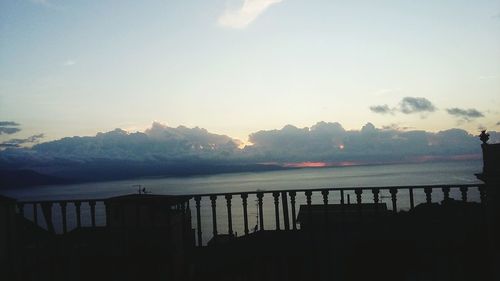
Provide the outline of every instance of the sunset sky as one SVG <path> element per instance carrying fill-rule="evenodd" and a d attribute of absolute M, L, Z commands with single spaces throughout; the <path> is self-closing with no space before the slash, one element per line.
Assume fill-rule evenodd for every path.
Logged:
<path fill-rule="evenodd" d="M 308 128 L 319 121 L 339 122 L 347 129 L 359 129 L 369 121 L 378 127 L 387 126 L 435 131 L 459 127 L 475 134 L 483 127 L 500 131 L 500 0 L 379 1 L 287 0 L 117 1 L 2 0 L 0 4 L 0 120 L 18 123 L 21 130 L 13 134 L 0 132 L 0 140 L 43 133 L 46 140 L 78 135 L 90 135 L 119 128 L 131 131 L 144 130 L 155 121 L 172 126 L 198 127 L 246 141 L 250 133 L 282 127 L 287 124 Z"/>

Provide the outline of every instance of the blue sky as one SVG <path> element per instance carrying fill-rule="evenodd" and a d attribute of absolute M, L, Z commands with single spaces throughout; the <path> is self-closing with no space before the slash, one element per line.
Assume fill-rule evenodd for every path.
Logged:
<path fill-rule="evenodd" d="M 476 133 L 480 127 L 499 130 L 500 116 L 500 1 L 395 1 L 234 0 L 194 1 L 101 1 L 5 0 L 0 3 L 0 120 L 21 123 L 22 129 L 15 137 L 44 133 L 47 140 L 76 135 L 89 135 L 118 128 L 142 131 L 156 121 L 173 126 L 200 126 L 212 132 L 246 140 L 249 134 L 258 130 L 280 128 L 287 124 L 305 127 L 320 121 L 340 122 L 347 129 L 358 129 L 369 121 L 379 127 L 390 125 L 432 131 L 457 127 Z M 405 97 L 426 98 L 436 110 L 405 113 L 399 109 Z M 390 110 L 384 114 L 373 112 L 369 107 L 386 105 Z M 1 140 L 13 137 L 0 134 Z M 468 114 L 475 110 L 482 114 Z"/>

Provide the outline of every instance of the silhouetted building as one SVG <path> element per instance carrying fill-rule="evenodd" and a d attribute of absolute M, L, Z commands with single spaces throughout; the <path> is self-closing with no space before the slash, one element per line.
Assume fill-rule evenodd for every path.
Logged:
<path fill-rule="evenodd" d="M 364 221 L 379 219 L 390 214 L 385 203 L 364 203 L 360 204 L 336 204 L 300 205 L 299 213 L 297 220 L 300 224 L 301 230 L 305 230 L 314 229 L 318 230 L 328 226 L 333 229 L 339 227 L 340 224 L 344 225 L 346 224 L 359 223 L 361 219 Z"/>
<path fill-rule="evenodd" d="M 489 136 L 486 131 L 482 131 L 480 138 L 483 143 L 481 145 L 483 157 L 483 172 L 475 175 L 486 184 L 487 203 L 488 225 L 489 225 L 488 234 L 490 243 L 489 247 L 489 251 L 491 263 L 491 268 L 496 271 L 494 276 L 500 281 L 500 269 L 498 265 L 500 265 L 500 143 L 494 144 L 488 144 Z"/>
<path fill-rule="evenodd" d="M 0 271 L 6 272 L 7 271 L 11 271 L 15 265 L 14 262 L 17 258 L 17 248 L 16 250 L 17 242 L 17 226 L 16 201 L 13 199 L 4 196 L 0 196 Z"/>

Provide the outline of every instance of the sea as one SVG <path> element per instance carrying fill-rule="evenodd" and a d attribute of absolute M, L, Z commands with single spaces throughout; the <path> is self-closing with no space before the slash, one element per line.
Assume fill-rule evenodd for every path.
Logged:
<path fill-rule="evenodd" d="M 139 188 L 144 188 L 150 194 L 181 195 L 238 192 L 283 190 L 297 190 L 297 210 L 306 200 L 302 190 L 322 188 L 371 187 L 401 186 L 477 184 L 482 183 L 474 176 L 482 170 L 482 161 L 453 161 L 451 162 L 433 162 L 401 164 L 354 166 L 291 169 L 276 171 L 236 173 L 173 178 L 169 177 L 143 178 L 114 181 L 84 183 L 64 185 L 52 185 L 0 190 L 0 194 L 22 201 L 96 199 L 101 199 L 116 196 L 137 193 Z M 204 243 L 211 238 L 213 230 L 211 203 L 208 197 L 203 197 L 201 204 L 201 223 Z M 227 205 L 224 196 L 218 196 L 216 209 L 218 233 L 228 232 Z M 243 220 L 241 198 L 234 196 L 232 200 L 232 218 L 233 230 L 240 234 L 243 234 Z M 266 229 L 276 229 L 274 206 L 274 199 L 268 194 L 264 199 L 264 224 Z M 251 230 L 259 224 L 257 202 L 255 196 L 248 196 L 248 206 L 249 226 Z M 409 208 L 408 194 L 401 190 L 398 194 L 398 209 L 404 210 Z M 96 207 L 97 225 L 105 225 L 105 213 L 103 204 L 99 202 Z M 75 227 L 75 207 L 68 204 L 68 229 Z M 88 206 L 82 205 L 82 221 L 85 226 L 90 224 L 90 212 Z M 340 203 L 340 192 L 330 192 L 328 198 L 330 203 Z M 391 207 L 390 195 L 387 190 L 380 193 L 381 201 Z M 190 201 L 193 228 L 197 225 L 197 220 L 194 200 Z M 425 196 L 422 191 L 416 190 L 415 196 L 416 204 L 424 202 Z M 322 196 L 318 191 L 312 195 L 313 203 L 322 203 Z M 55 222 L 61 222 L 61 215 L 57 206 L 53 206 Z M 346 191 L 344 200 L 355 202 L 354 192 Z M 372 202 L 373 194 L 366 192 L 362 194 L 363 202 Z M 476 201 L 480 198 L 477 191 L 471 190 L 469 196 L 469 200 Z M 31 206 L 25 206 L 26 217 L 33 219 L 33 210 Z M 453 198 L 460 199 L 460 194 L 457 189 L 450 193 Z M 433 201 L 442 200 L 442 194 L 437 193 L 433 195 Z M 43 226 L 43 218 L 38 211 L 38 222 Z M 281 213 L 280 227 L 283 228 L 283 214 Z M 62 231 L 61 226 L 56 224 L 57 231 Z"/>

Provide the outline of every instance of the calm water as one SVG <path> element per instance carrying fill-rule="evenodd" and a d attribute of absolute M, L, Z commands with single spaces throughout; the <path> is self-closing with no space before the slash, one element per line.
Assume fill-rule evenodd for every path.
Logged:
<path fill-rule="evenodd" d="M 2 194 L 23 200 L 64 199 L 91 198 L 99 198 L 134 193 L 137 188 L 132 186 L 139 184 L 155 194 L 189 194 L 223 192 L 233 192 L 262 190 L 295 189 L 330 187 L 414 185 L 443 184 L 477 183 L 474 173 L 480 172 L 482 167 L 481 161 L 462 161 L 456 162 L 405 164 L 317 168 L 310 168 L 280 171 L 249 173 L 240 173 L 180 178 L 153 178 L 66 185 L 43 186 L 0 191 Z"/>
<path fill-rule="evenodd" d="M 332 187 L 392 186 L 401 185 L 458 184 L 481 183 L 475 178 L 474 173 L 480 173 L 482 166 L 481 161 L 469 161 L 465 162 L 454 162 L 407 164 L 300 169 L 268 172 L 227 174 L 181 178 L 154 178 L 66 185 L 33 187 L 0 191 L 3 194 L 21 200 L 81 199 L 102 198 L 119 195 L 135 193 L 137 188 L 132 186 L 139 184 L 154 194 L 194 194 L 224 192 L 236 192 L 262 190 L 297 189 Z M 212 227 L 210 202 L 206 197 L 201 203 L 201 218 L 204 243 L 211 238 Z M 266 229 L 272 229 L 276 226 L 273 199 L 270 195 L 264 197 L 264 222 Z M 241 199 L 235 196 L 232 203 L 232 211 L 233 229 L 239 233 L 243 233 L 242 212 Z M 224 197 L 219 197 L 217 202 L 218 233 L 227 233 L 227 211 Z M 258 224 L 256 200 L 255 195 L 248 198 L 248 211 L 250 228 Z M 398 208 L 408 209 L 408 195 L 401 191 L 398 195 Z M 75 224 L 74 207 L 71 203 L 68 207 L 68 222 L 70 230 Z M 89 206 L 82 205 L 82 220 L 84 225 L 90 225 Z M 98 224 L 104 224 L 104 205 L 99 203 L 96 207 Z M 382 191 L 380 195 L 383 203 L 391 206 L 389 193 Z M 340 199 L 338 192 L 330 192 L 329 202 L 338 203 Z M 416 191 L 415 196 L 416 204 L 425 200 L 425 196 L 422 191 Z M 56 223 L 62 221 L 58 206 L 54 206 L 54 218 Z M 304 193 L 297 193 L 297 205 L 304 204 L 305 198 Z M 321 194 L 313 193 L 313 204 L 322 202 Z M 373 195 L 363 192 L 363 202 L 371 202 Z M 473 190 L 469 194 L 470 200 L 478 200 L 478 192 Z M 26 206 L 25 211 L 27 217 L 32 218 L 32 206 Z M 433 196 L 433 201 L 442 200 L 442 194 L 436 192 Z M 457 191 L 450 194 L 455 198 L 461 198 Z M 44 225 L 43 218 L 38 211 L 40 224 Z M 346 192 L 350 197 L 354 200 L 355 196 L 352 192 Z M 194 202 L 190 202 L 191 210 L 194 215 Z M 280 214 L 282 228 L 283 224 L 282 214 Z M 193 227 L 197 219 L 193 217 Z"/>

